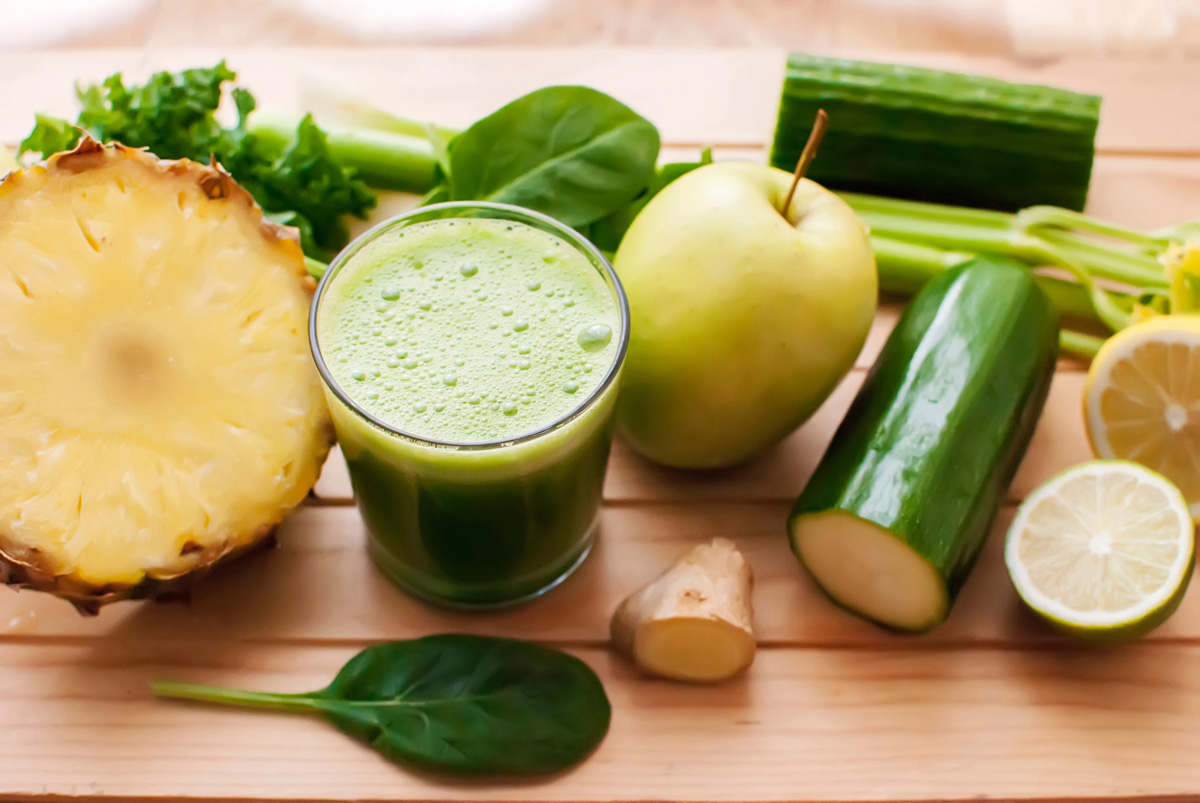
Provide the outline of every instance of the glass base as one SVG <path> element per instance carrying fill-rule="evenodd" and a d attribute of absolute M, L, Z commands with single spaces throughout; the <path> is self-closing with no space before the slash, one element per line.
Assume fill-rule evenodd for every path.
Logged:
<path fill-rule="evenodd" d="M 369 537 L 369 553 L 376 567 L 395 585 L 405 592 L 425 602 L 447 609 L 461 611 L 488 611 L 513 607 L 535 600 L 563 583 L 583 564 L 592 551 L 598 532 L 598 520 L 590 529 L 577 552 L 570 558 L 565 567 L 544 584 L 531 591 L 522 593 L 516 596 L 484 601 L 466 601 L 438 594 L 413 581 L 396 565 L 397 561 L 395 557 L 378 548 L 375 540 Z"/>

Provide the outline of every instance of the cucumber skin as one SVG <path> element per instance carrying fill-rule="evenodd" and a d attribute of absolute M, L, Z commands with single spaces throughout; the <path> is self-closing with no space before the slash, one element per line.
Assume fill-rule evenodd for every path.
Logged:
<path fill-rule="evenodd" d="M 1007 489 L 1028 446 L 1047 397 L 1058 354 L 1058 315 L 1029 269 L 999 258 L 982 258 L 949 270 L 929 283 L 903 314 L 792 512 L 788 532 L 799 516 L 840 509 L 885 528 L 928 561 L 944 580 L 950 607 L 982 550 Z"/>
<path fill-rule="evenodd" d="M 830 127 L 817 159 L 809 166 L 808 177 L 833 189 L 943 203 L 1013 211 L 1036 204 L 1050 204 L 1081 212 L 1085 205 L 1094 156 L 1094 144 L 1101 98 L 1060 89 L 911 67 L 790 54 L 770 160 L 773 166 L 792 171 L 818 108 L 827 110 Z"/>

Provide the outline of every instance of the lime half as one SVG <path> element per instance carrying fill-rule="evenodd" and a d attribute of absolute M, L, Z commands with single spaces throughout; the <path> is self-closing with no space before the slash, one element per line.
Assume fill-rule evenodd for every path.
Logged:
<path fill-rule="evenodd" d="M 1034 491 L 1019 508 L 1007 536 L 1005 556 L 1010 576 L 1020 596 L 1035 611 L 1062 630 L 1093 640 L 1124 640 L 1139 637 L 1165 621 L 1180 603 L 1191 577 L 1195 546 L 1194 524 L 1188 506 L 1180 490 L 1162 475 L 1130 461 L 1096 460 L 1068 469 Z"/>

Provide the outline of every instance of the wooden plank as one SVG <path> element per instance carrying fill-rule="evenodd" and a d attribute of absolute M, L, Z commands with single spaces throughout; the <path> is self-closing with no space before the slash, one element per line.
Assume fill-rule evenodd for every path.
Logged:
<path fill-rule="evenodd" d="M 704 504 L 613 507 L 604 512 L 602 536 L 594 552 L 575 577 L 543 599 L 527 605 L 484 615 L 447 611 L 420 603 L 395 589 L 371 564 L 365 552 L 363 524 L 353 507 L 307 508 L 294 515 L 282 533 L 280 549 L 244 559 L 198 585 L 190 605 L 125 603 L 107 608 L 99 618 L 82 619 L 67 604 L 46 595 L 0 589 L 0 643 L 60 638 L 99 637 L 140 643 L 188 637 L 198 642 L 283 643 L 302 644 L 411 638 L 433 632 L 474 632 L 577 645 L 600 646 L 608 640 L 608 619 L 618 602 L 692 546 L 714 536 L 731 537 L 743 549 L 755 573 L 756 636 L 762 644 L 786 646 L 851 646 L 925 649 L 984 644 L 1031 645 L 1066 641 L 1025 611 L 1012 588 L 1003 561 L 1003 540 L 1014 508 L 1002 510 L 986 550 L 947 623 L 926 636 L 914 637 L 887 633 L 830 604 L 791 554 L 785 532 L 788 504 Z M 1150 641 L 1200 640 L 1200 585 L 1193 587 L 1175 616 L 1150 636 Z"/>
<path fill-rule="evenodd" d="M 808 477 L 895 317 L 884 310 L 856 370 L 811 422 L 759 462 L 716 475 L 685 475 L 648 466 L 619 445 L 614 450 L 600 545 L 577 577 L 536 604 L 485 616 L 449 613 L 420 604 L 393 589 L 370 565 L 342 466 L 335 460 L 320 483 L 321 499 L 295 514 L 283 528 L 281 549 L 236 563 L 198 587 L 190 606 L 123 603 L 87 620 L 51 597 L 0 589 L 0 795 L 4 800 L 397 799 L 585 800 L 648 799 L 964 799 L 982 796 L 1039 800 L 1190 795 L 1200 788 L 1200 775 L 1189 751 L 1197 736 L 1200 682 L 1191 668 L 1200 656 L 1200 591 L 1192 590 L 1174 617 L 1143 644 L 1111 651 L 1078 650 L 1030 616 L 1018 602 L 1001 562 L 1002 536 L 1014 509 L 1008 505 L 949 622 L 926 637 L 886 634 L 829 604 L 791 556 L 783 529 L 790 501 Z M 450 783 L 400 772 L 318 721 L 152 703 L 144 692 L 149 678 L 169 677 L 287 691 L 320 687 L 362 643 L 450 630 L 511 635 L 566 645 L 598 669 L 615 703 L 614 731 L 599 753 L 577 771 L 547 783 Z M 69 112 L 74 79 L 202 64 L 225 54 L 267 104 L 297 108 L 297 75 L 307 68 L 340 74 L 379 103 L 409 114 L 462 125 L 521 92 L 551 81 L 591 83 L 620 97 L 659 123 L 668 144 L 663 159 L 687 158 L 702 142 L 718 143 L 718 156 L 759 158 L 772 127 L 782 54 L 777 51 L 548 50 L 532 52 L 437 49 L 224 52 L 205 50 L 0 54 L 0 69 L 23 78 L 0 86 L 0 137 L 11 142 L 27 132 L 32 109 Z M 1106 92 L 1090 211 L 1133 225 L 1157 226 L 1200 215 L 1200 117 L 1178 113 L 1180 99 L 1194 92 L 1194 72 L 1168 64 L 1078 62 L 1023 66 L 930 54 L 921 62 Z M 755 569 L 760 657 L 747 678 L 718 688 L 683 687 L 641 679 L 607 650 L 607 618 L 617 601 L 693 544 L 716 534 L 738 539 Z M 1012 487 L 1013 502 L 1049 475 L 1088 456 L 1079 409 L 1083 377 L 1077 366 L 1061 370 L 1029 456 Z"/>
<path fill-rule="evenodd" d="M 410 116 L 434 119 L 447 125 L 464 126 L 521 93 L 549 83 L 583 83 L 610 92 L 655 121 L 668 142 L 761 145 L 771 137 L 782 77 L 783 51 L 771 49 L 540 48 L 532 51 L 497 48 L 336 48 L 246 49 L 174 47 L 151 53 L 128 49 L 0 53 L 0 72 L 21 77 L 0 87 L 0 138 L 15 142 L 27 133 L 33 109 L 65 114 L 73 109 L 72 89 L 76 81 L 98 81 L 114 70 L 126 70 L 136 79 L 152 70 L 207 65 L 225 57 L 264 104 L 293 109 L 300 108 L 299 82 L 305 74 L 317 72 L 335 77 L 380 104 Z M 1194 90 L 1194 76 L 1172 62 L 1070 59 L 1041 65 L 962 55 L 840 51 L 841 55 L 924 65 L 1042 83 L 1104 94 L 1103 117 L 1097 141 L 1101 150 L 1122 153 L 1200 154 L 1200 117 L 1172 113 Z"/>
<path fill-rule="evenodd" d="M 9 645 L 0 650 L 0 771 L 7 801 L 68 798 L 81 801 L 189 799 L 474 800 L 955 800 L 973 798 L 1048 800 L 1184 795 L 1200 786 L 1193 745 L 1200 732 L 1200 647 L 1146 646 L 1114 652 L 977 650 L 917 652 L 906 650 L 764 650 L 746 678 L 718 687 L 695 687 L 639 680 L 625 663 L 603 650 L 574 650 L 600 674 L 615 706 L 611 733 L 593 757 L 574 771 L 547 782 L 448 782 L 399 770 L 318 720 L 260 712 L 215 709 L 149 700 L 147 682 L 164 677 L 250 688 L 299 691 L 322 687 L 358 645 L 301 648 L 227 643 L 96 641 L 77 645 Z"/>
<path fill-rule="evenodd" d="M 772 451 L 741 467 L 711 472 L 690 472 L 662 468 L 638 457 L 619 439 L 614 443 L 605 489 L 605 498 L 611 502 L 690 501 L 792 501 L 807 482 L 865 377 L 864 370 L 855 370 L 846 378 L 813 417 Z M 1009 499 L 1018 501 L 1048 478 L 1070 466 L 1093 457 L 1084 434 L 1081 404 L 1085 374 L 1060 370 L 1053 382 L 1049 399 L 1026 458 L 1012 486 Z M 344 461 L 335 449 L 314 491 L 323 503 L 350 504 L 352 495 Z"/>

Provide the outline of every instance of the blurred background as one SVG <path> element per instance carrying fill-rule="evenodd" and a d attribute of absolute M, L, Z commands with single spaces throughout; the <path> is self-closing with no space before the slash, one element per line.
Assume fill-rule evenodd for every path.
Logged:
<path fill-rule="evenodd" d="M 6 24 L 0 32 L 0 50 L 47 48 L 350 45 L 435 45 L 548 46 L 579 45 L 773 47 L 801 48 L 875 48 L 891 51 L 932 50 L 1039 59 L 1092 55 L 1166 59 L 1200 59 L 1200 0 L 35 0 L 2 0 Z"/>

